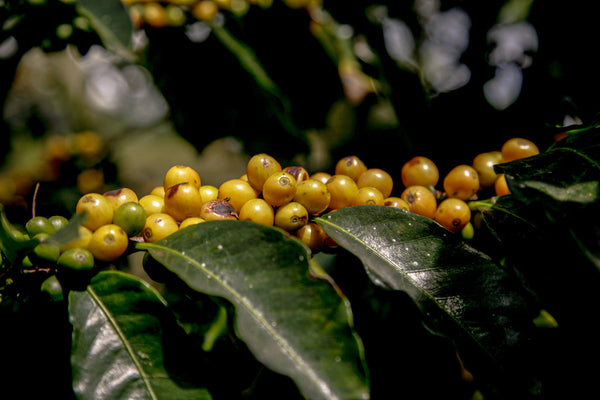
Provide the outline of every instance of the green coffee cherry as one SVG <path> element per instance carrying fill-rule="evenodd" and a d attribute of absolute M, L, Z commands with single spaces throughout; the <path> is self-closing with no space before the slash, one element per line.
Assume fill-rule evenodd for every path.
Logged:
<path fill-rule="evenodd" d="M 143 207 L 139 204 L 135 202 L 126 202 L 117 208 L 113 216 L 113 224 L 120 226 L 125 231 L 129 237 L 137 235 L 141 232 L 144 227 L 146 220 L 146 213 Z"/>
<path fill-rule="evenodd" d="M 94 259 L 93 255 L 89 250 L 80 248 L 73 248 L 65 251 L 60 255 L 57 261 L 57 264 L 62 267 L 68 268 L 74 270 L 91 270 L 94 266 Z"/>
<path fill-rule="evenodd" d="M 51 243 L 41 242 L 33 248 L 32 263 L 48 261 L 55 262 L 59 259 L 60 255 L 60 250 L 59 246 Z"/>
<path fill-rule="evenodd" d="M 54 226 L 56 232 L 57 231 L 58 231 L 64 227 L 69 223 L 68 219 L 62 216 L 52 216 L 48 218 L 49 222 Z"/>
<path fill-rule="evenodd" d="M 52 301 L 63 301 L 63 291 L 62 286 L 56 276 L 52 275 L 45 280 L 44 281 L 41 286 L 41 291 L 47 293 Z"/>
<path fill-rule="evenodd" d="M 50 235 L 56 232 L 56 228 L 54 226 L 49 220 L 48 218 L 41 216 L 37 216 L 30 219 L 26 224 L 26 230 L 29 235 L 33 237 L 40 233 L 44 233 Z"/>

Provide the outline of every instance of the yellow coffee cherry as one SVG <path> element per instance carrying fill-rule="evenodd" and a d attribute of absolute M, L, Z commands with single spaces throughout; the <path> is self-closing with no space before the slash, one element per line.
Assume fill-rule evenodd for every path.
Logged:
<path fill-rule="evenodd" d="M 352 201 L 352 206 L 363 205 L 384 205 L 384 196 L 377 188 L 365 186 L 359 189 L 357 193 L 354 197 Z"/>
<path fill-rule="evenodd" d="M 329 207 L 330 209 L 335 210 L 342 208 L 352 206 L 352 201 L 359 189 L 356 182 L 351 177 L 344 175 L 333 175 L 328 181 L 326 185 L 331 197 Z"/>
<path fill-rule="evenodd" d="M 164 186 L 161 185 L 159 186 L 154 187 L 150 193 L 152 195 L 154 195 L 165 198 L 164 197 L 165 193 L 165 190 Z"/>
<path fill-rule="evenodd" d="M 202 200 L 198 188 L 187 182 L 177 184 L 166 189 L 164 200 L 165 212 L 171 215 L 178 221 L 182 221 L 187 218 L 200 216 L 200 209 L 202 204 Z"/>
<path fill-rule="evenodd" d="M 280 228 L 290 232 L 294 231 L 307 224 L 309 217 L 306 208 L 297 202 L 290 202 L 283 206 L 278 208 L 275 214 L 274 225 Z"/>
<path fill-rule="evenodd" d="M 78 236 L 65 244 L 63 244 L 60 248 L 61 253 L 67 250 L 77 248 L 87 249 L 89 245 L 92 235 L 92 231 L 85 227 L 80 225 L 78 228 Z"/>
<path fill-rule="evenodd" d="M 445 177 L 443 181 L 443 187 L 448 197 L 460 198 L 459 199 L 466 201 L 472 198 L 478 191 L 480 187 L 478 173 L 474 168 L 468 165 L 462 164 L 463 165 L 458 165 L 451 169 Z"/>
<path fill-rule="evenodd" d="M 218 198 L 229 202 L 238 214 L 245 203 L 250 200 L 258 197 L 256 190 L 246 181 L 239 179 L 231 179 L 224 182 L 218 189 Z"/>
<path fill-rule="evenodd" d="M 310 222 L 305 225 L 301 227 L 295 232 L 295 236 L 303 243 L 308 247 L 314 252 L 320 250 L 325 244 L 325 240 L 327 236 L 324 231 L 320 226 L 312 222 Z"/>
<path fill-rule="evenodd" d="M 447 198 L 441 202 L 438 206 L 433 219 L 452 232 L 456 232 L 463 229 L 466 224 L 470 222 L 471 216 L 470 208 L 466 202 L 457 198 Z"/>
<path fill-rule="evenodd" d="M 132 189 L 128 188 L 121 188 L 105 192 L 103 195 L 106 198 L 115 211 L 121 205 L 130 202 L 138 202 L 138 197 L 136 193 Z"/>
<path fill-rule="evenodd" d="M 406 210 L 406 211 L 410 211 L 410 207 L 406 201 L 399 197 L 392 196 L 385 199 L 384 200 L 384 205 L 387 206 L 393 207 Z"/>
<path fill-rule="evenodd" d="M 179 228 L 180 230 L 188 226 L 189 226 L 201 223 L 206 222 L 203 218 L 197 217 L 190 217 L 185 219 L 180 223 Z"/>
<path fill-rule="evenodd" d="M 367 170 L 365 163 L 356 156 L 352 155 L 343 158 L 338 161 L 335 167 L 335 174 L 342 175 L 350 176 L 353 180 L 357 181 L 361 174 Z"/>
<path fill-rule="evenodd" d="M 317 215 L 325 211 L 329 206 L 331 199 L 331 195 L 328 190 L 326 184 L 316 179 L 311 178 L 302 182 L 297 185 L 296 193 L 294 196 L 293 201 L 299 202 L 301 204 L 306 208 L 309 214 L 313 215 Z"/>
<path fill-rule="evenodd" d="M 263 186 L 262 195 L 266 202 L 276 207 L 283 206 L 291 201 L 296 193 L 297 183 L 294 177 L 290 174 L 281 170 L 280 172 L 275 173 L 268 177 Z"/>
<path fill-rule="evenodd" d="M 122 228 L 114 224 L 108 224 L 100 227 L 93 233 L 87 249 L 93 254 L 95 259 L 108 262 L 115 260 L 125 253 L 129 242 L 127 234 Z"/>
<path fill-rule="evenodd" d="M 179 227 L 176 221 L 171 215 L 164 213 L 157 213 L 147 217 L 146 222 L 141 235 L 146 242 L 155 242 L 164 238 L 177 231 L 178 231 Z"/>
<path fill-rule="evenodd" d="M 371 168 L 361 174 L 356 182 L 358 187 L 358 188 L 367 187 L 375 187 L 382 193 L 384 197 L 389 197 L 392 191 L 393 187 L 393 180 L 390 174 L 385 171 L 381 169 L 375 168 Z"/>
<path fill-rule="evenodd" d="M 143 196 L 139 201 L 139 204 L 143 207 L 145 211 L 147 216 L 150 216 L 151 214 L 160 213 L 164 212 L 165 208 L 164 207 L 165 202 L 163 197 L 152 194 Z"/>
<path fill-rule="evenodd" d="M 210 185 L 202 185 L 199 189 L 199 190 L 202 200 L 203 203 L 209 201 L 218 199 L 219 194 L 219 190 L 217 187 Z"/>
<path fill-rule="evenodd" d="M 201 205 L 200 217 L 207 221 L 222 220 L 231 220 L 229 219 L 238 220 L 238 215 L 234 208 L 227 201 L 218 199 L 206 202 Z"/>
<path fill-rule="evenodd" d="M 274 212 L 273 207 L 264 200 L 265 199 L 255 198 L 247 201 L 241 208 L 239 215 L 239 220 L 246 220 L 254 222 L 260 224 L 270 226 L 274 225 Z"/>
<path fill-rule="evenodd" d="M 196 187 L 196 189 L 200 188 L 201 184 L 201 178 L 196 170 L 189 166 L 179 165 L 175 165 L 169 169 L 166 173 L 164 177 L 163 183 L 163 187 L 167 190 L 171 187 L 178 184 L 183 183 L 188 183 Z"/>
<path fill-rule="evenodd" d="M 268 177 L 274 173 L 282 171 L 282 168 L 279 162 L 273 157 L 267 154 L 262 153 L 253 156 L 248 162 L 246 172 L 248 180 L 252 187 L 261 193 L 264 184 Z"/>
<path fill-rule="evenodd" d="M 76 214 L 84 214 L 86 218 L 83 222 L 82 225 L 93 231 L 100 227 L 100 226 L 108 224 L 112 222 L 113 214 L 114 213 L 113 208 L 107 199 L 102 195 L 98 193 L 89 193 L 80 198 L 76 206 Z"/>
<path fill-rule="evenodd" d="M 434 217 L 437 207 L 437 201 L 434 194 L 426 187 L 419 185 L 408 186 L 402 193 L 401 197 L 409 206 L 410 212 L 411 212 L 430 218 Z"/>

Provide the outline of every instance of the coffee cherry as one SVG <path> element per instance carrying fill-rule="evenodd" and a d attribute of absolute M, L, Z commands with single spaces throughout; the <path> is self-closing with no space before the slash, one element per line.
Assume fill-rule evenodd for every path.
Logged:
<path fill-rule="evenodd" d="M 354 180 L 357 181 L 361 174 L 367 170 L 367 168 L 363 161 L 356 156 L 352 155 L 343 158 L 338 161 L 335 167 L 335 174 L 340 175 L 345 175 L 350 177 Z"/>
<path fill-rule="evenodd" d="M 147 216 L 157 213 L 161 213 L 165 212 L 165 203 L 164 198 L 156 195 L 149 194 L 144 196 L 140 198 L 139 203 L 143 208 Z"/>
<path fill-rule="evenodd" d="M 356 182 L 358 187 L 358 188 L 367 187 L 375 187 L 383 194 L 384 198 L 389 197 L 392 191 L 393 187 L 393 180 L 391 176 L 385 171 L 377 168 L 371 168 L 366 171 L 362 173 Z"/>
<path fill-rule="evenodd" d="M 203 203 L 209 201 L 218 199 L 219 194 L 219 190 L 217 187 L 210 185 L 202 185 L 199 189 L 199 190 L 202 200 Z"/>
<path fill-rule="evenodd" d="M 203 203 L 201 206 L 200 217 L 207 221 L 220 220 L 228 220 L 232 219 L 234 220 L 238 219 L 238 215 L 233 207 L 226 201 L 217 199 Z"/>
<path fill-rule="evenodd" d="M 33 250 L 29 255 L 30 260 L 34 265 L 47 264 L 48 262 L 55 263 L 58 259 L 60 255 L 60 250 L 59 246 L 53 243 L 41 242 L 35 246 Z"/>
<path fill-rule="evenodd" d="M 282 171 L 282 167 L 276 159 L 269 155 L 263 153 L 252 156 L 247 165 L 246 173 L 248 181 L 253 188 L 260 192 L 263 188 L 263 186 L 268 177 L 274 173 Z"/>
<path fill-rule="evenodd" d="M 319 250 L 324 247 L 326 235 L 323 229 L 317 223 L 310 222 L 305 225 L 301 227 L 295 232 L 295 236 L 303 243 L 308 247 L 314 252 Z"/>
<path fill-rule="evenodd" d="M 126 188 L 121 188 L 119 189 L 113 190 L 105 192 L 103 195 L 106 198 L 113 208 L 114 211 L 121 205 L 128 202 L 133 202 L 138 203 L 138 197 L 136 193 L 132 189 Z"/>
<path fill-rule="evenodd" d="M 74 248 L 80 248 L 87 249 L 92 236 L 92 231 L 84 226 L 80 225 L 78 228 L 78 236 L 60 247 L 61 252 Z"/>
<path fill-rule="evenodd" d="M 52 224 L 55 229 L 55 231 L 58 231 L 64 227 L 69 223 L 68 219 L 62 216 L 52 216 L 48 218 L 49 222 Z"/>
<path fill-rule="evenodd" d="M 64 297 L 63 296 L 63 291 L 62 286 L 56 276 L 57 275 L 51 275 L 42 282 L 40 289 L 41 291 L 46 293 L 52 301 L 62 301 Z"/>
<path fill-rule="evenodd" d="M 126 202 L 117 208 L 113 216 L 113 223 L 121 227 L 129 237 L 139 234 L 145 225 L 146 215 L 144 208 L 136 202 Z"/>
<path fill-rule="evenodd" d="M 160 185 L 155 187 L 154 187 L 149 194 L 152 195 L 156 195 L 156 196 L 164 198 L 165 193 L 165 189 L 164 186 Z"/>
<path fill-rule="evenodd" d="M 179 230 L 178 224 L 172 216 L 166 213 L 156 213 L 147 217 L 144 228 L 142 230 L 142 236 L 146 242 L 155 242 L 164 238 Z"/>
<path fill-rule="evenodd" d="M 149 25 L 154 28 L 160 28 L 164 27 L 168 25 L 168 20 L 166 12 L 163 6 L 156 2 L 151 2 L 144 5 L 143 16 L 144 21 Z"/>
<path fill-rule="evenodd" d="M 389 197 L 385 199 L 384 200 L 384 205 L 387 206 L 393 207 L 406 210 L 406 211 L 410 211 L 410 207 L 406 201 L 399 197 Z"/>
<path fill-rule="evenodd" d="M 310 215 L 317 215 L 325 211 L 329 206 L 331 198 L 331 195 L 328 190 L 326 184 L 318 180 L 312 178 L 302 182 L 297 185 L 296 193 L 294 196 L 293 201 L 300 203 L 305 207 Z"/>
<path fill-rule="evenodd" d="M 58 266 L 74 270 L 90 270 L 94 267 L 95 263 L 94 257 L 92 253 L 87 249 L 81 248 L 72 248 L 63 252 L 60 256 L 57 261 Z"/>
<path fill-rule="evenodd" d="M 279 208 L 275 214 L 274 225 L 280 228 L 290 232 L 294 231 L 305 225 L 308 221 L 309 217 L 306 208 L 297 202 L 291 202 Z"/>
<path fill-rule="evenodd" d="M 127 234 L 120 226 L 113 224 L 108 224 L 100 227 L 93 233 L 88 248 L 97 260 L 108 262 L 115 260 L 125 253 L 128 246 L 129 240 Z"/>
<path fill-rule="evenodd" d="M 303 167 L 299 166 L 289 166 L 285 168 L 284 167 L 283 171 L 288 173 L 293 176 L 296 181 L 297 185 L 298 184 L 308 179 L 309 179 L 309 174 L 307 170 Z"/>
<path fill-rule="evenodd" d="M 469 222 L 462 228 L 461 233 L 462 239 L 469 240 L 473 239 L 475 231 L 473 224 Z"/>
<path fill-rule="evenodd" d="M 192 14 L 198 19 L 202 21 L 210 21 L 215 17 L 218 12 L 218 6 L 211 0 L 200 0 L 192 10 Z"/>
<path fill-rule="evenodd" d="M 521 138 L 511 138 L 504 143 L 501 149 L 501 151 L 504 162 L 508 162 L 520 159 L 539 154 L 539 150 L 537 146 L 531 141 L 527 139 Z"/>
<path fill-rule="evenodd" d="M 478 154 L 473 160 L 472 166 L 477 172 L 479 179 L 479 183 L 481 187 L 485 188 L 493 186 L 494 182 L 496 179 L 497 175 L 494 169 L 494 165 L 499 164 L 503 162 L 503 157 L 501 151 L 492 151 Z"/>
<path fill-rule="evenodd" d="M 511 193 L 506 180 L 505 174 L 501 173 L 500 175 L 499 173 L 494 184 L 494 188 L 496 196 L 499 196 L 508 195 Z"/>
<path fill-rule="evenodd" d="M 230 203 L 237 213 L 239 213 L 243 205 L 249 200 L 257 198 L 258 194 L 256 190 L 246 181 L 239 179 L 230 179 L 221 184 L 218 190 L 218 199 L 227 201 Z"/>
<path fill-rule="evenodd" d="M 247 201 L 241 208 L 239 215 L 239 219 L 251 221 L 256 223 L 268 226 L 272 226 L 274 223 L 274 211 L 272 206 L 263 199 L 258 198 Z"/>
<path fill-rule="evenodd" d="M 333 175 L 328 181 L 326 185 L 331 197 L 329 205 L 329 209 L 336 210 L 342 208 L 351 206 L 352 200 L 358 191 L 357 183 L 351 178 L 345 175 Z"/>
<path fill-rule="evenodd" d="M 201 223 L 206 222 L 203 218 L 197 217 L 189 217 L 182 221 L 179 226 L 179 230 L 180 230 L 188 226 L 189 226 Z"/>
<path fill-rule="evenodd" d="M 309 179 L 313 179 L 322 182 L 323 184 L 327 184 L 328 180 L 330 179 L 332 175 L 328 173 L 324 172 L 319 172 L 312 174 Z"/>
<path fill-rule="evenodd" d="M 164 177 L 163 184 L 164 189 L 165 187 L 165 192 L 171 187 L 178 184 L 183 183 L 188 183 L 193 186 L 197 189 L 201 186 L 201 179 L 197 171 L 192 168 L 192 167 L 180 165 L 175 165 L 168 170 Z"/>
<path fill-rule="evenodd" d="M 187 182 L 176 184 L 166 189 L 164 200 L 164 210 L 178 221 L 182 221 L 187 218 L 200 216 L 200 209 L 202 204 L 202 200 L 198 188 Z"/>
<path fill-rule="evenodd" d="M 401 199 L 405 201 L 408 204 L 410 212 L 430 218 L 434 217 L 437 207 L 437 202 L 433 193 L 426 187 L 418 185 L 414 185 L 406 188 L 401 195 Z"/>
<path fill-rule="evenodd" d="M 463 229 L 468 222 L 469 224 L 471 217 L 471 212 L 467 203 L 461 199 L 455 198 L 447 198 L 441 202 L 438 206 L 433 219 L 452 232 L 456 232 Z"/>
<path fill-rule="evenodd" d="M 282 171 L 275 173 L 268 177 L 263 186 L 262 195 L 266 202 L 276 207 L 283 206 L 291 201 L 296 193 L 297 187 L 297 183 L 293 176 L 285 172 Z"/>
<path fill-rule="evenodd" d="M 76 214 L 85 214 L 86 218 L 83 222 L 82 225 L 93 231 L 103 225 L 110 224 L 112 221 L 114 211 L 111 205 L 103 195 L 96 193 L 89 193 L 80 198 L 76 206 Z"/>
<path fill-rule="evenodd" d="M 429 158 L 421 156 L 416 156 L 404 164 L 401 171 L 401 179 L 405 187 L 416 185 L 424 186 L 427 187 L 434 186 L 438 183 L 439 177 L 439 171 L 435 163 Z"/>
<path fill-rule="evenodd" d="M 471 166 L 463 164 L 456 166 L 451 170 L 448 173 L 444 178 L 443 185 L 444 190 L 449 197 L 459 198 L 460 199 L 466 201 L 472 198 L 477 192 L 480 186 L 477 171 Z"/>
<path fill-rule="evenodd" d="M 30 219 L 26 224 L 25 228 L 30 237 L 34 237 L 36 235 L 40 233 L 45 233 L 50 235 L 56 232 L 56 228 L 50 221 L 48 218 L 41 216 L 37 216 Z"/>
<path fill-rule="evenodd" d="M 365 186 L 359 189 L 357 193 L 354 197 L 352 201 L 352 206 L 365 205 L 384 205 L 384 196 L 377 188 Z"/>

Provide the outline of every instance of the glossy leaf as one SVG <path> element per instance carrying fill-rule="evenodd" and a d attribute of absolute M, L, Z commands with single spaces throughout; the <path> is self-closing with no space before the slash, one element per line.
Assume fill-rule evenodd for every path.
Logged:
<path fill-rule="evenodd" d="M 530 324 L 525 299 L 515 290 L 518 286 L 487 256 L 465 244 L 461 239 L 430 219 L 398 209 L 382 206 L 360 206 L 342 209 L 318 218 L 317 222 L 339 244 L 360 258 L 373 282 L 383 287 L 408 293 L 425 314 L 427 324 L 439 332 L 475 347 L 489 361 L 498 364 L 505 351 L 516 348 L 527 340 L 526 331 Z"/>
<path fill-rule="evenodd" d="M 133 26 L 129 14 L 120 0 L 77 0 L 77 6 L 79 13 L 89 18 L 94 29 L 100 37 L 105 47 L 109 50 L 121 56 L 129 59 L 133 59 L 133 54 L 130 49 L 133 30 Z"/>
<path fill-rule="evenodd" d="M 192 388 L 180 386 L 169 374 L 164 365 L 164 345 L 166 325 L 174 322 L 165 316 L 166 305 L 158 293 L 146 283 L 128 274 L 114 271 L 99 273 L 91 282 L 86 291 L 71 292 L 69 298 L 69 310 L 70 320 L 73 326 L 72 360 L 73 388 L 78 398 L 98 400 L 160 399 L 195 400 L 212 398 L 204 388 Z"/>
<path fill-rule="evenodd" d="M 238 336 L 246 343 L 257 359 L 268 367 L 292 378 L 302 393 L 310 399 L 366 399 L 370 397 L 364 370 L 361 345 L 353 330 L 351 312 L 346 299 L 340 295 L 331 284 L 309 272 L 309 250 L 298 241 L 276 228 L 262 226 L 248 221 L 213 221 L 188 227 L 156 243 L 139 243 L 136 248 L 149 250 L 151 255 L 180 277 L 186 284 L 197 291 L 226 298 L 235 306 L 235 326 Z"/>

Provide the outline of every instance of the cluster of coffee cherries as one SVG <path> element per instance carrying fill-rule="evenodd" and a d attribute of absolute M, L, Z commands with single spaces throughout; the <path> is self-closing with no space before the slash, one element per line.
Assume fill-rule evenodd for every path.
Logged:
<path fill-rule="evenodd" d="M 201 21 L 209 21 L 214 19 L 220 11 L 227 11 L 239 16 L 246 14 L 251 6 L 258 6 L 264 9 L 271 7 L 273 0 L 167 0 L 159 1 L 137 0 L 122 0 L 122 3 L 129 7 L 130 16 L 135 26 L 139 28 L 145 25 L 155 28 L 161 28 L 171 26 L 182 26 L 188 21 L 188 15 L 193 19 Z M 285 0 L 285 4 L 289 7 L 294 9 L 320 6 L 322 0 Z"/>

